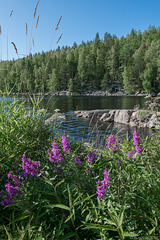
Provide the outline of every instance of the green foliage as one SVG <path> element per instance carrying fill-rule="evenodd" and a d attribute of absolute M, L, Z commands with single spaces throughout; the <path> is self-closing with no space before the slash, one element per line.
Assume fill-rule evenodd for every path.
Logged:
<path fill-rule="evenodd" d="M 25 101 L 15 99 L 12 101 L 9 96 L 5 96 L 1 95 L 0 100 L 0 136 L 1 134 L 0 143 L 0 163 L 1 171 L 0 175 L 2 178 L 6 177 L 6 170 L 8 171 L 17 163 L 17 159 L 20 159 L 25 151 L 29 152 L 32 155 L 36 158 L 43 158 L 44 154 L 44 150 L 46 150 L 49 143 L 49 138 L 52 132 L 49 126 L 45 124 L 45 120 L 44 115 L 40 113 L 39 109 L 39 105 L 41 100 L 31 99 L 31 104 L 30 109 L 27 105 Z"/>
<path fill-rule="evenodd" d="M 43 116 L 37 109 L 40 104 L 31 98 L 32 105 L 32 109 L 27 109 L 23 103 L 17 100 L 13 102 L 9 102 L 2 97 L 1 106 L 0 125 L 1 129 L 0 152 L 0 164 L 1 168 L 0 183 L 1 189 L 5 188 L 8 173 L 11 172 L 16 175 L 22 171 L 22 154 L 26 151 L 26 155 L 34 161 L 40 161 L 40 171 L 37 177 L 32 176 L 28 178 L 22 177 L 23 187 L 23 194 L 17 198 L 15 203 L 4 208 L 0 205 L 1 216 L 0 217 L 0 239 L 67 239 L 112 239 L 158 239 L 160 230 L 160 209 L 159 205 L 160 191 L 160 150 L 160 132 L 153 135 L 151 139 L 147 138 L 142 140 L 142 144 L 143 150 L 142 155 L 134 154 L 133 157 L 128 157 L 128 151 L 135 151 L 135 146 L 132 141 L 127 139 L 120 143 L 117 142 L 119 149 L 115 152 L 111 149 L 93 149 L 90 147 L 85 147 L 83 143 L 74 141 L 68 137 L 70 144 L 71 152 L 64 152 L 60 133 L 52 136 L 49 127 L 44 122 Z M 47 154 L 47 149 L 51 149 L 51 143 L 54 138 L 57 143 L 64 158 L 61 164 L 61 171 L 57 172 L 52 161 L 49 161 Z M 105 194 L 105 198 L 98 199 L 96 191 L 97 182 L 102 181 L 104 168 L 109 172 L 110 184 Z M 95 161 L 88 162 L 85 158 L 90 151 L 95 151 L 97 155 Z M 74 160 L 75 155 L 82 161 L 80 167 Z"/>
<path fill-rule="evenodd" d="M 4 61 L 0 62 L 0 87 L 3 92 L 31 92 L 38 93 L 62 91 L 67 90 L 78 93 L 89 90 L 108 89 L 114 84 L 122 85 L 127 92 L 132 93 L 138 90 L 149 92 L 159 92 L 160 88 L 159 77 L 159 71 L 160 33 L 159 28 L 150 27 L 142 33 L 132 29 L 131 33 L 126 36 L 119 39 L 114 35 L 112 37 L 109 33 L 105 33 L 104 38 L 101 40 L 98 33 L 93 41 L 85 43 L 83 42 L 79 46 L 75 44 L 71 47 L 63 47 L 56 50 L 40 54 L 30 55 L 22 59 L 10 61 Z"/>

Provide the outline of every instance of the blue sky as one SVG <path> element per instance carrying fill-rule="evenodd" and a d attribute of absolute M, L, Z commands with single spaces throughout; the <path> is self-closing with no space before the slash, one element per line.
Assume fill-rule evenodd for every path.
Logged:
<path fill-rule="evenodd" d="M 131 32 L 132 28 L 143 31 L 148 29 L 149 25 L 159 27 L 160 25 L 160 0 L 40 0 L 37 10 L 37 14 L 35 18 L 33 30 L 31 36 L 31 32 L 33 20 L 33 16 L 37 0 L 0 0 L 0 24 L 2 32 L 0 36 L 0 59 L 7 60 L 7 37 L 8 39 L 8 59 L 18 58 L 11 42 L 14 42 L 17 48 L 20 57 L 29 53 L 30 38 L 34 37 L 34 47 L 32 47 L 31 52 L 33 54 L 37 52 L 45 52 L 50 50 L 51 43 L 53 38 L 52 49 L 55 49 L 59 46 L 72 46 L 75 41 L 79 45 L 82 41 L 90 41 L 94 39 L 97 32 L 99 33 L 101 39 L 103 39 L 105 33 L 107 32 L 118 37 L 125 36 Z M 54 31 L 57 23 L 61 15 L 62 17 L 59 28 L 56 32 Z M 39 15 L 39 21 L 37 29 L 35 31 L 35 26 L 38 15 Z M 57 46 L 56 43 L 61 33 L 63 33 L 62 37 Z M 26 22 L 28 27 L 28 36 L 26 39 Z M 10 14 L 13 9 L 12 17 Z"/>

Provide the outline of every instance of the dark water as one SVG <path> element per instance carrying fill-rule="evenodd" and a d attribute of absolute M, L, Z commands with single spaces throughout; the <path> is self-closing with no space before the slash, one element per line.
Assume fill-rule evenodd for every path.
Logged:
<path fill-rule="evenodd" d="M 105 145 L 108 137 L 111 133 L 115 134 L 119 138 L 124 138 L 128 134 L 129 137 L 132 137 L 133 132 L 134 128 L 128 126 L 123 124 L 116 124 L 104 123 L 96 120 L 90 121 L 89 119 L 77 118 L 74 114 L 74 110 L 84 110 L 107 109 L 133 109 L 135 105 L 139 104 L 141 110 L 144 106 L 145 99 L 144 97 L 130 96 L 110 96 L 106 97 L 98 96 L 61 96 L 51 97 L 45 96 L 41 103 L 41 107 L 46 109 L 51 115 L 55 113 L 55 109 L 59 109 L 60 113 L 64 113 L 65 117 L 61 122 L 60 127 L 58 131 L 64 132 L 64 129 L 70 137 L 81 141 L 93 143 L 95 147 Z M 138 129 L 142 137 L 150 136 L 155 132 L 150 129 Z M 15 97 L 21 99 L 21 96 L 19 97 Z"/>
<path fill-rule="evenodd" d="M 51 98 L 45 97 L 43 102 L 48 108 L 49 112 L 54 112 L 55 107 L 56 108 L 61 110 L 59 111 L 66 113 L 71 111 L 80 110 L 86 110 L 105 109 L 132 109 L 136 104 L 140 104 L 140 108 L 143 108 L 144 104 L 144 97 L 123 96 L 122 97 L 116 96 L 103 97 L 101 96 L 82 96 L 84 97 L 76 96 L 72 96 L 70 97 L 53 97 Z"/>
<path fill-rule="evenodd" d="M 107 109 L 133 109 L 135 105 L 139 104 L 141 109 L 144 107 L 145 97 L 124 96 L 118 97 L 120 96 L 111 96 L 107 97 L 97 96 L 87 96 L 83 97 L 77 96 L 68 97 L 64 97 L 54 97 L 50 98 L 46 97 L 43 100 L 43 106 L 47 108 L 50 113 L 54 113 L 54 109 L 60 109 L 60 112 L 65 114 L 66 119 L 62 123 L 60 129 L 61 133 L 65 130 L 70 136 L 76 140 L 82 140 L 86 142 L 94 143 L 94 146 L 105 145 L 108 137 L 111 133 L 116 134 L 120 138 L 126 137 L 127 133 L 131 138 L 134 128 L 128 126 L 123 124 L 116 124 L 104 123 L 93 119 L 92 123 L 89 119 L 76 118 L 73 111 L 78 110 L 84 110 Z M 142 137 L 150 136 L 155 132 L 150 129 L 138 129 Z"/>

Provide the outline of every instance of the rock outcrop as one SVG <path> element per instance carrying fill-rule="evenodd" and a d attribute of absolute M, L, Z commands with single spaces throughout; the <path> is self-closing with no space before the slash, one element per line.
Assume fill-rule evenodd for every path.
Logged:
<path fill-rule="evenodd" d="M 160 112 L 156 112 L 145 110 L 92 110 L 90 111 L 75 111 L 76 116 L 78 117 L 82 117 L 92 119 L 99 119 L 100 121 L 107 122 L 112 122 L 130 125 L 130 126 L 135 127 L 135 126 L 143 128 L 160 128 Z"/>

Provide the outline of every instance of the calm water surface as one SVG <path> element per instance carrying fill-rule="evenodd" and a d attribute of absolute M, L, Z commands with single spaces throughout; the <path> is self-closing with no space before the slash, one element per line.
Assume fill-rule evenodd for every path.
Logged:
<path fill-rule="evenodd" d="M 46 97 L 44 99 L 44 105 L 47 105 L 50 112 L 53 112 L 55 108 L 57 108 L 61 110 L 59 111 L 66 113 L 71 111 L 80 110 L 85 110 L 106 109 L 132 109 L 136 104 L 140 104 L 140 107 L 143 108 L 144 104 L 144 97 L 122 96 L 123 97 L 115 96 L 104 97 L 100 96 L 73 96 L 69 97 L 54 97 L 50 98 Z"/>

